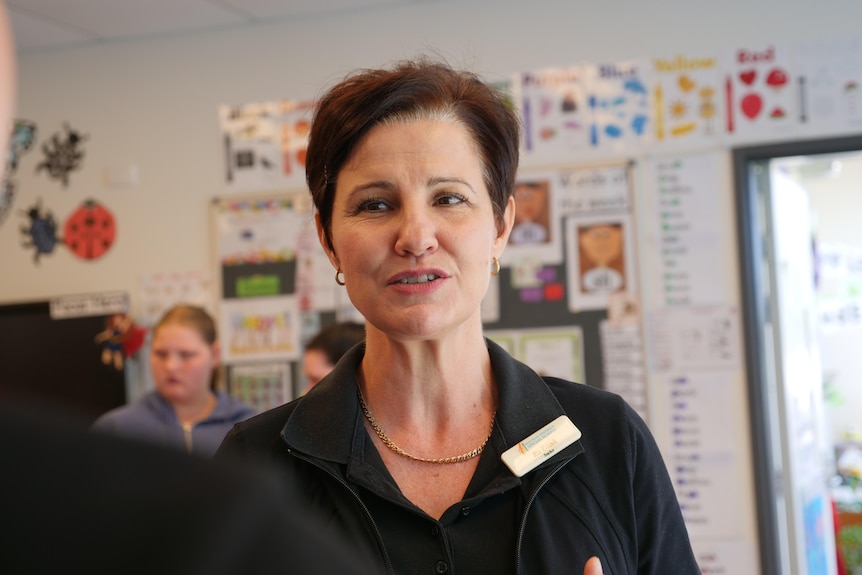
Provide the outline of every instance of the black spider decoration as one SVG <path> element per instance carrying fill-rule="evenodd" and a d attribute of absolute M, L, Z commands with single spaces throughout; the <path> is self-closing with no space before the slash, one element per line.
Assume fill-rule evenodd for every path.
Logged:
<path fill-rule="evenodd" d="M 55 133 L 48 142 L 42 143 L 42 149 L 45 159 L 36 166 L 36 173 L 46 169 L 50 178 L 62 180 L 64 188 L 68 186 L 69 175 L 71 171 L 78 169 L 83 161 L 84 153 L 80 146 L 88 137 L 72 129 L 64 123 L 66 134 L 65 138 L 61 138 L 61 134 Z"/>

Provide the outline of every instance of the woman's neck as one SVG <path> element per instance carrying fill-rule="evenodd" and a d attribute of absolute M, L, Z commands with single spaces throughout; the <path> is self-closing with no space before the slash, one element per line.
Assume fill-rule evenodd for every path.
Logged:
<path fill-rule="evenodd" d="M 404 419 L 442 417 L 449 419 L 485 412 L 491 413 L 496 407 L 496 393 L 486 344 L 482 336 L 470 342 L 425 341 L 395 342 L 383 336 L 367 338 L 365 358 L 360 366 L 359 380 L 365 400 L 390 414 L 400 414 Z"/>

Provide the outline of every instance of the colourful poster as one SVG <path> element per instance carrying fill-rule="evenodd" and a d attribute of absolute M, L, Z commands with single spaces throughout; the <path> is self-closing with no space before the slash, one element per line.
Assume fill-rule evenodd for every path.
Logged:
<path fill-rule="evenodd" d="M 266 359 L 297 360 L 300 356 L 300 338 L 301 324 L 295 296 L 278 296 L 272 297 L 225 299 L 220 304 L 220 323 L 223 359 L 227 364 L 236 361 Z"/>
<path fill-rule="evenodd" d="M 577 152 L 589 148 L 589 116 L 587 106 L 587 92 L 583 68 L 578 67 L 552 68 L 518 74 L 516 84 L 517 99 L 523 123 L 523 152 L 526 160 L 535 157 L 545 161 L 571 161 L 577 159 Z"/>
<path fill-rule="evenodd" d="M 224 175 L 227 188 L 233 191 L 259 191 L 283 188 L 297 188 L 305 186 L 305 153 L 310 125 L 312 101 L 283 100 L 234 106 L 221 106 L 218 113 L 224 149 L 225 171 Z"/>
<path fill-rule="evenodd" d="M 297 205 L 297 199 L 285 196 L 268 198 L 239 198 L 221 201 L 216 205 L 216 228 L 219 263 L 223 266 L 232 266 L 290 261 L 296 258 L 297 239 L 311 218 L 310 212 Z"/>
<path fill-rule="evenodd" d="M 789 50 L 773 45 L 753 48 L 740 48 L 733 51 L 725 66 L 725 91 L 726 113 L 725 120 L 727 133 L 733 141 L 768 140 L 777 137 L 792 135 L 794 129 L 797 125 L 796 116 L 796 93 L 793 88 Z"/>
<path fill-rule="evenodd" d="M 655 141 L 660 144 L 682 143 L 686 146 L 714 143 L 723 133 L 722 127 L 723 107 L 721 96 L 721 77 L 718 58 L 714 56 L 698 56 L 679 55 L 669 58 L 654 58 L 652 64 L 654 119 L 654 131 Z"/>
<path fill-rule="evenodd" d="M 647 67 L 641 62 L 624 62 L 585 66 L 588 88 L 587 103 L 589 122 L 589 143 L 594 149 L 617 153 L 634 153 L 650 140 L 651 129 L 649 83 L 646 77 Z"/>
<path fill-rule="evenodd" d="M 291 370 L 289 364 L 285 362 L 245 364 L 231 366 L 229 370 L 229 393 L 260 412 L 279 406 L 293 399 L 294 395 L 292 384 Z"/>

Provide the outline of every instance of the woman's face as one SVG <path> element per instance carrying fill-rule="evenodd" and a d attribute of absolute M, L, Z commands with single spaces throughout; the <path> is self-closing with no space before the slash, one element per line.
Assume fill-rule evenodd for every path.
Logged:
<path fill-rule="evenodd" d="M 334 252 L 329 254 L 333 264 L 342 270 L 350 299 L 370 324 L 397 339 L 428 339 L 445 334 L 472 319 L 480 323 L 479 308 L 489 282 L 493 258 L 502 255 L 512 224 L 515 203 L 508 203 L 501 231 L 497 229 L 490 197 L 483 179 L 480 159 L 467 130 L 446 120 L 428 120 L 377 126 L 362 139 L 338 175 L 331 230 Z"/>
<path fill-rule="evenodd" d="M 150 365 L 157 391 L 171 403 L 180 403 L 193 401 L 209 393 L 212 373 L 218 363 L 219 357 L 218 344 L 210 345 L 205 342 L 197 330 L 191 327 L 179 324 L 165 324 L 158 328 L 154 334 L 150 356 Z"/>

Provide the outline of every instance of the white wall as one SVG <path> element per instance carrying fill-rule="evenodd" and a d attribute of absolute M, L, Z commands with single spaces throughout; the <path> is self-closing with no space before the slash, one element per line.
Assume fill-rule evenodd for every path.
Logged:
<path fill-rule="evenodd" d="M 20 55 L 18 116 L 38 122 L 41 142 L 60 129 L 64 120 L 89 135 L 83 169 L 72 173 L 69 189 L 32 172 L 41 155 L 37 149 L 25 156 L 17 176 L 20 188 L 13 212 L 0 227 L 0 302 L 42 299 L 58 295 L 111 290 L 126 290 L 132 297 L 132 314 L 141 273 L 211 269 L 208 200 L 224 193 L 216 108 L 221 104 L 310 97 L 353 67 L 372 67 L 425 51 L 436 51 L 455 63 L 492 76 L 528 69 L 640 57 L 673 55 L 681 51 L 723 51 L 742 45 L 793 41 L 856 34 L 862 17 L 862 3 L 852 0 L 728 0 L 723 3 L 676 0 L 603 2 L 444 0 L 437 2 L 301 20 L 265 23 L 252 27 L 149 41 L 108 44 L 94 48 Z M 93 197 L 112 209 L 118 223 L 117 243 L 105 257 L 88 263 L 77 259 L 62 247 L 34 266 L 32 252 L 21 249 L 22 212 L 40 198 L 61 222 L 85 199 Z M 138 168 L 142 183 L 133 189 L 108 188 L 102 181 L 105 169 Z"/>

